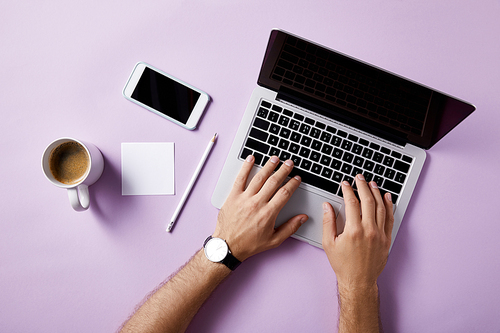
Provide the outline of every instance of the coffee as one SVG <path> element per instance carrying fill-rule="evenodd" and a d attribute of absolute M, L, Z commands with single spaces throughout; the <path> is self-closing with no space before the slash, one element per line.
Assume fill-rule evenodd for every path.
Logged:
<path fill-rule="evenodd" d="M 90 163 L 89 157 L 87 152 L 83 146 L 76 142 L 71 141 L 69 142 L 65 142 L 54 148 L 49 157 L 49 163 L 50 171 L 56 180 L 67 185 L 74 185 L 81 181 L 85 176 L 89 167 Z"/>

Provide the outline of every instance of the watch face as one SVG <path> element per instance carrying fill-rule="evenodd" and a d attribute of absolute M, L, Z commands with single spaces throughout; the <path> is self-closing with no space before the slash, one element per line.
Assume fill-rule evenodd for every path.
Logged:
<path fill-rule="evenodd" d="M 228 248 L 227 243 L 223 240 L 219 238 L 211 238 L 206 244 L 204 248 L 205 253 L 208 259 L 213 262 L 219 262 L 223 260 L 226 256 L 228 252 Z"/>

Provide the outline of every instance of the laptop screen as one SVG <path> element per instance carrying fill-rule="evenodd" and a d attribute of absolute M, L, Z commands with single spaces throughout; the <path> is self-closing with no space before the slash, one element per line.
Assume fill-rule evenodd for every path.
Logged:
<path fill-rule="evenodd" d="M 278 92 L 278 97 L 321 114 L 401 145 L 408 143 L 427 149 L 431 147 L 475 110 L 472 105 L 402 77 L 340 53 L 279 30 L 272 30 L 266 53 L 257 84 Z"/>

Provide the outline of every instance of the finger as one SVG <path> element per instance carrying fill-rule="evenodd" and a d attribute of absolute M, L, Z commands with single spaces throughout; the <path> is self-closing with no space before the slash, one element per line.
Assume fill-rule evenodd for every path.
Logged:
<path fill-rule="evenodd" d="M 249 184 L 247 188 L 247 192 L 252 195 L 258 193 L 262 187 L 274 171 L 280 159 L 276 156 L 272 156 L 267 162 L 264 166 L 252 179 Z"/>
<path fill-rule="evenodd" d="M 296 176 L 292 178 L 276 192 L 272 198 L 269 202 L 269 206 L 272 212 L 275 212 L 277 215 L 291 197 L 295 191 L 299 186 L 301 182 L 300 176 Z"/>
<path fill-rule="evenodd" d="M 323 206 L 323 231 L 322 242 L 323 248 L 327 247 L 327 243 L 328 244 L 337 238 L 337 233 L 336 218 L 334 210 L 330 203 L 324 201 Z"/>
<path fill-rule="evenodd" d="M 273 196 L 283 183 L 292 170 L 293 168 L 293 161 L 287 159 L 281 166 L 277 172 L 276 172 L 266 180 L 259 194 L 263 197 L 264 200 L 268 201 Z"/>
<path fill-rule="evenodd" d="M 271 242 L 273 247 L 279 246 L 281 243 L 295 233 L 300 227 L 304 223 L 308 220 L 308 216 L 304 214 L 300 214 L 292 218 L 275 229 L 275 233 Z"/>
<path fill-rule="evenodd" d="M 392 238 L 392 231 L 394 223 L 393 208 L 393 204 L 392 200 L 391 195 L 390 193 L 386 193 L 384 196 L 384 200 L 386 213 L 385 226 L 384 230 L 387 237 L 390 239 Z"/>
<path fill-rule="evenodd" d="M 376 222 L 378 226 L 381 231 L 384 231 L 385 226 L 386 212 L 386 207 L 383 199 L 376 183 L 377 182 L 371 182 L 369 185 L 374 198 L 376 203 Z"/>
<path fill-rule="evenodd" d="M 374 199 L 373 195 L 367 184 L 363 175 L 359 174 L 356 177 L 356 182 L 358 193 L 361 203 L 361 211 L 363 216 L 362 221 L 368 223 L 376 223 L 375 218 L 375 213 L 376 203 Z"/>
<path fill-rule="evenodd" d="M 245 160 L 239 172 L 233 185 L 233 187 L 231 193 L 235 192 L 235 194 L 242 193 L 245 189 L 248 178 L 248 177 L 253 166 L 255 161 L 255 157 L 253 155 L 249 155 Z"/>
<path fill-rule="evenodd" d="M 347 228 L 351 222 L 358 223 L 361 221 L 360 212 L 360 208 L 359 203 L 350 185 L 347 181 L 342 181 L 342 189 L 344 200 L 345 211 L 346 217 L 346 223 L 345 227 Z"/>

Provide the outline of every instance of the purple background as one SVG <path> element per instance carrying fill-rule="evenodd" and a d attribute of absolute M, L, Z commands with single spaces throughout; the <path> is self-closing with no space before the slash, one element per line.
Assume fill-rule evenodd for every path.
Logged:
<path fill-rule="evenodd" d="M 146 294 L 188 260 L 214 230 L 218 211 L 210 203 L 210 198 L 256 80 L 271 28 L 282 28 L 473 103 L 477 111 L 428 152 L 428 158 L 385 269 L 379 280 L 382 321 L 386 332 L 491 332 L 499 330 L 500 225 L 497 215 L 500 196 L 500 159 L 498 126 L 500 122 L 500 0 L 473 1 L 330 1 L 227 1 L 20 1 L 5 1 L 0 4 L 0 108 L 1 112 L 0 227 L 0 330 L 6 332 L 108 332 L 116 330 Z M 188 332 L 326 332 L 336 328 L 338 313 L 335 276 L 323 251 L 291 238 L 279 248 L 248 259 L 214 294 L 194 320 Z M 147 62 L 208 92 L 213 99 L 197 131 L 185 130 L 127 101 L 120 93 L 136 61 Z M 105 156 L 105 171 L 100 181 L 91 187 L 91 210 L 79 214 L 70 208 L 66 192 L 51 185 L 42 174 L 40 161 L 43 150 L 53 139 L 68 135 L 96 144 Z M 120 144 L 124 142 L 175 142 L 176 196 L 121 196 Z M 173 212 L 213 132 L 221 135 L 171 235 L 164 232 L 164 227 Z"/>

